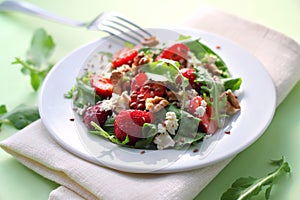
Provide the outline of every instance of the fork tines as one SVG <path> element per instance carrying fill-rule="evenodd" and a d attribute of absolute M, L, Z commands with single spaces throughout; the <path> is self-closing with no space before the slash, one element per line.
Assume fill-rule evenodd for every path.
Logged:
<path fill-rule="evenodd" d="M 141 27 L 127 19 L 119 15 L 119 14 L 106 13 L 101 15 L 101 27 L 97 27 L 107 33 L 118 38 L 119 39 L 123 41 L 135 44 L 138 44 L 142 42 L 145 38 L 152 37 L 152 35 L 147 31 Z"/>

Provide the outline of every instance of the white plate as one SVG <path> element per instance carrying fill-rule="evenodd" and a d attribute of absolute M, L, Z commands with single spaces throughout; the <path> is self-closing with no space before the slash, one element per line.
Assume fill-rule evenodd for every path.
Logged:
<path fill-rule="evenodd" d="M 199 142 L 198 146 L 183 150 L 165 149 L 167 150 L 147 150 L 144 152 L 138 149 L 127 148 L 111 143 L 100 137 L 89 134 L 84 127 L 73 111 L 72 106 L 72 100 L 64 98 L 64 94 L 75 84 L 75 80 L 83 66 L 99 51 L 114 51 L 122 46 L 116 43 L 110 46 L 114 42 L 109 39 L 100 39 L 90 43 L 72 52 L 58 63 L 55 66 L 48 75 L 41 89 L 39 101 L 39 106 L 41 118 L 48 131 L 62 147 L 82 158 L 97 164 L 122 171 L 138 173 L 163 173 L 183 171 L 204 167 L 212 164 L 237 154 L 246 148 L 260 137 L 271 121 L 275 110 L 275 105 L 276 99 L 274 86 L 271 79 L 260 62 L 252 55 L 232 42 L 213 34 L 205 32 L 188 29 L 178 29 L 172 31 L 163 29 L 149 29 L 153 34 L 158 36 L 160 41 L 168 41 L 177 39 L 180 34 L 189 35 L 201 38 L 201 41 L 218 53 L 228 66 L 231 74 L 235 77 L 241 77 L 243 81 L 239 96 L 241 108 L 241 112 L 231 120 L 228 126 L 212 137 L 203 144 Z M 230 134 L 224 134 L 225 130 L 230 128 Z M 201 151 L 195 152 L 196 147 Z M 220 49 L 216 49 L 215 46 L 220 46 Z"/>

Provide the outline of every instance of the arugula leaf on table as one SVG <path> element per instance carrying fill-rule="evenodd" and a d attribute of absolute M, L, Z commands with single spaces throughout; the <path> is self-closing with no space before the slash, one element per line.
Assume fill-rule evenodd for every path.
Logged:
<path fill-rule="evenodd" d="M 8 113 L 5 105 L 0 105 L 0 127 L 1 129 L 1 125 L 5 123 L 8 124 L 12 124 L 15 128 L 19 130 L 25 127 L 31 123 L 35 121 L 40 118 L 39 112 L 37 107 L 30 107 L 25 105 L 21 105 L 12 110 L 12 111 L 9 112 Z"/>
<path fill-rule="evenodd" d="M 49 63 L 49 59 L 52 54 L 55 47 L 55 44 L 51 36 L 47 34 L 47 32 L 43 29 L 37 29 L 34 33 L 29 50 L 27 51 L 25 59 L 23 59 L 16 57 L 12 64 L 20 64 L 22 67 L 21 71 L 23 74 L 30 75 L 31 81 L 31 85 L 34 90 L 37 91 L 42 82 L 46 76 L 47 74 L 53 66 L 53 64 Z"/>
<path fill-rule="evenodd" d="M 0 105 L 0 117 L 3 113 L 4 115 L 7 111 L 6 106 L 4 105 Z"/>
<path fill-rule="evenodd" d="M 268 187 L 265 192 L 265 199 L 269 199 L 271 190 L 274 183 L 274 180 L 280 175 L 290 172 L 290 168 L 288 163 L 286 162 L 285 157 L 283 157 L 279 160 L 275 160 L 270 163 L 279 167 L 264 177 L 258 178 L 250 177 L 244 177 L 237 179 L 227 191 L 222 194 L 221 200 L 244 200 L 249 199 L 254 196 L 258 194 L 262 189 L 263 186 L 268 186 Z"/>

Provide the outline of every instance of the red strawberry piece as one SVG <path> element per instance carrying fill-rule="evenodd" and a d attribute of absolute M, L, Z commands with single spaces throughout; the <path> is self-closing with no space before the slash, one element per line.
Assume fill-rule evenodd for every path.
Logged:
<path fill-rule="evenodd" d="M 124 141 L 125 140 L 127 135 L 128 135 L 130 141 L 129 144 L 132 145 L 139 139 L 137 138 L 143 138 L 142 132 L 142 128 L 144 123 L 150 123 L 154 121 L 155 119 L 155 115 L 154 117 L 153 113 L 139 110 L 124 110 L 119 113 L 116 117 L 114 123 L 114 132 L 116 136 L 120 141 Z"/>
<path fill-rule="evenodd" d="M 200 106 L 201 106 L 201 101 L 204 99 L 200 96 L 195 96 L 197 97 L 192 98 L 189 105 L 188 110 L 189 113 L 195 116 L 196 109 Z"/>
<path fill-rule="evenodd" d="M 182 64 L 184 64 L 186 61 L 188 57 L 188 55 L 189 47 L 182 43 L 177 43 L 169 47 L 164 49 L 161 53 L 156 59 L 156 60 L 163 59 L 161 58 L 169 59 L 180 62 Z"/>
<path fill-rule="evenodd" d="M 102 102 L 101 102 L 97 104 L 88 108 L 85 112 L 83 118 L 84 123 L 88 129 L 93 130 L 94 130 L 94 128 L 91 124 L 92 121 L 96 123 L 97 124 L 102 127 L 107 119 L 110 114 L 111 116 L 112 112 L 111 110 L 106 111 L 101 109 L 101 106 Z"/>
<path fill-rule="evenodd" d="M 116 68 L 124 64 L 128 64 L 129 65 L 133 63 L 134 59 L 138 54 L 138 50 L 136 49 L 124 48 L 115 53 L 112 60 L 113 67 Z"/>
<path fill-rule="evenodd" d="M 131 85 L 131 89 L 132 91 L 139 90 L 141 87 L 145 85 L 148 79 L 146 74 L 142 72 L 138 74 L 133 78 Z"/>
<path fill-rule="evenodd" d="M 207 104 L 206 106 L 206 110 L 203 116 L 198 116 L 195 114 L 198 107 L 201 106 L 201 101 L 204 99 L 200 96 L 195 96 L 190 102 L 190 104 L 188 110 L 191 114 L 195 116 L 200 118 L 201 120 L 199 124 L 199 129 L 205 132 L 205 133 L 212 134 L 216 132 L 218 128 L 217 122 L 216 121 L 212 119 L 213 113 L 214 115 L 214 110 L 212 106 Z"/>
<path fill-rule="evenodd" d="M 186 77 L 189 81 L 190 86 L 197 91 L 198 91 L 202 88 L 201 87 L 200 83 L 196 83 L 195 81 L 197 77 L 196 78 L 195 71 L 193 68 L 183 68 L 181 69 L 180 70 L 180 71 L 184 77 Z"/>
<path fill-rule="evenodd" d="M 104 99 L 108 98 L 112 96 L 113 89 L 113 85 L 112 82 L 109 78 L 99 75 L 92 75 L 90 81 L 92 87 L 96 89 L 95 90 L 96 94 L 97 94 Z"/>

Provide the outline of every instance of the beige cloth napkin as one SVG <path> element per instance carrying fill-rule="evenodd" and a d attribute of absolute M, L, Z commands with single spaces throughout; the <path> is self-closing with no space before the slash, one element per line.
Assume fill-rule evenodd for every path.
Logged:
<path fill-rule="evenodd" d="M 145 199 L 157 199 L 184 200 L 192 199 L 230 162 L 232 158 L 223 161 L 205 168 L 185 172 L 165 174 L 133 174 L 120 172 L 92 164 L 77 157 L 71 154 L 59 146 L 50 136 L 40 120 L 39 120 L 4 141 L 0 144 L 3 149 L 14 156 L 19 161 L 43 176 L 62 185 L 51 193 L 49 199 L 70 199 L 74 200 L 78 199 Z M 257 24 L 245 20 L 227 13 L 212 9 L 197 12 L 183 22 L 184 26 L 196 28 L 212 32 L 231 39 L 254 54 L 263 63 L 270 74 L 275 84 L 277 93 L 277 105 L 279 105 L 300 78 L 300 47 L 296 42 L 279 33 Z"/>

